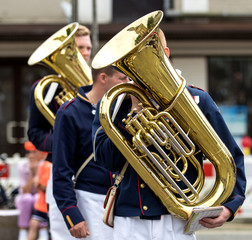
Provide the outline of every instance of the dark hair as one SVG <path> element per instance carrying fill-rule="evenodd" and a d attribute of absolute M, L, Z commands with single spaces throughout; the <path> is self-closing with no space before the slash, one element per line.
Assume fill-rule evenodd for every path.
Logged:
<path fill-rule="evenodd" d="M 97 69 L 92 68 L 92 78 L 94 83 L 96 82 L 97 78 L 100 73 L 104 73 L 109 76 L 111 77 L 117 70 L 112 66 L 108 66 L 103 68 Z"/>

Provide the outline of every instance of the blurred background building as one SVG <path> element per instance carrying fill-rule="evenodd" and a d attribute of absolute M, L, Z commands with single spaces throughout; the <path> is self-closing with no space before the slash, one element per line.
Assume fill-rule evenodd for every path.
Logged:
<path fill-rule="evenodd" d="M 40 0 L 0 0 L 0 134 L 0 153 L 5 152 L 10 156 L 16 152 L 24 154 L 23 144 L 27 139 L 27 121 L 29 114 L 28 106 L 30 89 L 33 83 L 40 78 L 53 72 L 45 66 L 27 66 L 27 60 L 34 50 L 51 35 L 70 22 L 75 21 L 88 26 L 94 32 L 93 39 L 98 45 L 97 49 L 110 39 L 123 28 L 140 17 L 154 10 L 162 10 L 165 14 L 160 26 L 166 34 L 171 54 L 171 60 L 175 68 L 180 69 L 188 84 L 193 84 L 209 92 L 220 108 L 233 134 L 239 143 L 241 138 L 246 135 L 252 136 L 252 83 L 252 5 L 250 0 L 154 0 L 95 0 L 96 6 L 97 26 L 94 22 L 93 0 Z"/>

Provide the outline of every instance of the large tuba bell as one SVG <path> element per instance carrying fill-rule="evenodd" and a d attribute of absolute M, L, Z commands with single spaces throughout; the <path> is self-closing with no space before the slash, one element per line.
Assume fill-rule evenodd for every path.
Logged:
<path fill-rule="evenodd" d="M 164 51 L 159 38 L 159 24 L 163 16 L 162 11 L 155 11 L 137 20 L 125 28 L 111 39 L 97 54 L 92 63 L 93 68 L 101 68 L 112 64 L 129 76 L 138 86 L 131 84 L 119 84 L 106 93 L 101 102 L 99 112 L 101 125 L 108 136 L 140 176 L 160 199 L 170 213 L 182 219 L 188 219 L 194 207 L 209 207 L 219 205 L 229 197 L 233 190 L 236 179 L 236 168 L 232 156 L 225 145 L 220 139 L 197 105 L 187 89 L 185 80 L 177 74 Z M 119 95 L 128 93 L 133 94 L 141 103 L 141 110 L 129 114 L 127 119 L 124 119 L 127 131 L 132 135 L 132 141 L 127 141 L 113 123 L 110 114 L 112 105 Z M 212 188 L 206 195 L 202 196 L 205 176 L 199 158 L 206 157 L 214 166 L 216 174 L 215 182 Z M 189 166 L 194 169 L 196 178 L 192 180 L 190 175 L 187 171 Z"/>
<path fill-rule="evenodd" d="M 44 99 L 44 90 L 50 84 L 56 88 L 58 84 L 62 86 L 62 90 L 55 98 L 59 105 L 75 97 L 78 91 L 79 87 L 91 84 L 92 82 L 91 70 L 79 51 L 76 45 L 74 35 L 78 28 L 79 24 L 75 22 L 67 25 L 59 30 L 46 40 L 43 44 L 38 47 L 30 57 L 28 61 L 29 66 L 39 63 L 44 63 L 52 68 L 60 76 L 54 75 L 50 75 L 43 78 L 36 87 L 34 93 L 35 101 L 38 108 L 50 123 L 52 125 L 54 125 L 55 115 L 48 106 L 49 103 Z M 52 95 L 56 91 L 52 90 Z"/>

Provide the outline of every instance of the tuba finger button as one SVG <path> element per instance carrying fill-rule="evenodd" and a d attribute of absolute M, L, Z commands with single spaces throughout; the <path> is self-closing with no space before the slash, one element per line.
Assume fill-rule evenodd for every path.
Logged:
<path fill-rule="evenodd" d="M 140 186 L 142 189 L 145 188 L 145 184 L 143 183 L 141 184 L 140 185 Z"/>

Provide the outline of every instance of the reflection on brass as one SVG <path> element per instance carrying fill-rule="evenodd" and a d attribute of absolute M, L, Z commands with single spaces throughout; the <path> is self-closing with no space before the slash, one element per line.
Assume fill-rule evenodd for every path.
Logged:
<path fill-rule="evenodd" d="M 76 26 L 77 25 L 73 25 L 65 29 L 66 35 L 62 34 L 64 35 L 57 36 L 52 40 L 56 41 L 59 41 L 63 43 L 68 36 L 73 33 L 74 29 Z"/>
<path fill-rule="evenodd" d="M 136 45 L 142 41 L 149 33 L 151 29 L 155 26 L 155 18 L 152 16 L 148 18 L 147 21 L 146 28 L 144 24 L 140 23 L 138 26 L 134 27 L 131 27 L 127 30 L 130 31 L 135 31 L 135 32 L 138 36 L 136 38 L 135 43 Z"/>

